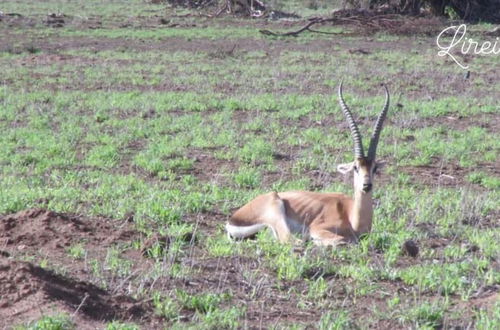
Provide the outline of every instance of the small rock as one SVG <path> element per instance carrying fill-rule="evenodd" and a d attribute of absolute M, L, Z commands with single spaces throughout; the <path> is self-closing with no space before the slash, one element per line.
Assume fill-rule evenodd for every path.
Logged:
<path fill-rule="evenodd" d="M 464 247 L 466 248 L 466 252 L 469 253 L 476 252 L 480 250 L 480 249 L 477 245 L 473 244 L 465 244 Z"/>
<path fill-rule="evenodd" d="M 129 212 L 127 212 L 124 216 L 125 221 L 130 222 L 134 222 L 134 219 L 135 213 L 131 211 Z"/>
<path fill-rule="evenodd" d="M 402 246 L 402 250 L 403 254 L 408 255 L 412 257 L 416 257 L 418 255 L 419 251 L 418 245 L 412 240 L 408 240 L 404 242 Z"/>

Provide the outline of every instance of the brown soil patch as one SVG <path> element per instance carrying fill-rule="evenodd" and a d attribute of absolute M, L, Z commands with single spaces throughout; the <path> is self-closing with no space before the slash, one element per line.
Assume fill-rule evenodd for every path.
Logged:
<path fill-rule="evenodd" d="M 490 133 L 495 134 L 500 130 L 500 114 L 496 113 L 483 113 L 485 114 L 473 115 L 465 117 L 459 116 L 445 116 L 426 118 L 417 118 L 419 117 L 412 118 L 402 117 L 397 119 L 395 123 L 398 127 L 413 129 L 417 129 L 439 125 L 453 130 L 463 131 L 475 126 L 483 128 Z"/>
<path fill-rule="evenodd" d="M 480 185 L 472 183 L 467 180 L 468 174 L 478 169 L 476 167 L 468 168 L 464 168 L 454 163 L 435 162 L 435 164 L 418 166 L 407 166 L 401 169 L 402 171 L 410 175 L 413 183 L 419 185 L 425 185 L 435 187 L 463 187 L 474 186 L 474 189 L 480 191 L 486 189 Z M 479 167 L 482 171 L 494 176 L 498 176 L 500 173 L 500 168 L 494 165 L 488 164 L 479 164 Z"/>
<path fill-rule="evenodd" d="M 65 312 L 72 316 L 74 322 L 84 329 L 97 327 L 111 320 L 133 321 L 139 323 L 155 324 L 156 320 L 149 304 L 136 300 L 117 287 L 105 289 L 97 285 L 95 280 L 85 266 L 83 261 L 75 260 L 68 255 L 67 248 L 73 244 L 86 242 L 88 257 L 101 258 L 109 246 L 129 242 L 140 235 L 127 224 L 120 228 L 116 228 L 116 224 L 104 218 L 85 218 L 74 215 L 61 214 L 41 209 L 32 209 L 0 217 L 0 318 L 7 324 L 13 325 L 37 319 L 44 315 Z M 48 266 L 41 267 L 36 264 L 38 255 L 44 255 L 49 262 Z M 137 251 L 136 264 L 144 266 L 145 262 L 141 260 L 140 253 Z"/>
<path fill-rule="evenodd" d="M 216 158 L 210 150 L 204 149 L 189 154 L 189 158 L 194 159 L 192 174 L 196 176 L 200 181 L 209 182 L 215 182 L 221 185 L 225 185 L 228 184 L 229 179 L 226 174 L 235 171 L 238 167 L 238 163 L 232 160 L 227 160 Z"/>
<path fill-rule="evenodd" d="M 441 164 L 440 166 L 436 165 L 416 166 L 408 166 L 403 169 L 403 171 L 411 175 L 413 180 L 415 183 L 438 187 L 439 186 L 451 186 L 466 185 L 465 177 L 469 171 L 455 164 Z"/>
<path fill-rule="evenodd" d="M 90 324 L 95 324 L 95 321 L 101 321 L 139 319 L 146 314 L 146 310 L 141 304 L 130 297 L 124 296 L 115 296 L 104 290 L 90 283 L 66 277 L 27 262 L 19 262 L 8 260 L 0 260 L 0 271 L 1 275 L 0 288 L 2 295 L 0 302 L 1 309 L 0 314 L 3 320 L 12 321 L 26 320 L 39 317 L 41 313 L 53 310 L 60 312 L 65 311 L 71 314 L 78 313 L 79 323 L 87 319 Z"/>
<path fill-rule="evenodd" d="M 85 218 L 74 215 L 61 214 L 41 209 L 31 209 L 10 215 L 0 217 L 0 246 L 7 250 L 15 250 L 21 253 L 24 251 L 42 251 L 46 250 L 49 252 L 66 248 L 75 243 L 85 242 L 93 244 L 97 244 L 103 247 L 109 246 L 113 243 L 129 239 L 139 234 L 131 229 L 126 224 L 121 228 L 116 228 L 116 224 L 112 223 L 110 219 L 97 219 Z"/>

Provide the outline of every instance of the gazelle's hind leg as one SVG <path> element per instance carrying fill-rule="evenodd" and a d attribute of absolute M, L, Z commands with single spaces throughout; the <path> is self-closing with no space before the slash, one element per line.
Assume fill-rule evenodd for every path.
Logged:
<path fill-rule="evenodd" d="M 248 203 L 234 213 L 226 225 L 226 229 L 228 233 L 229 237 L 239 238 L 243 238 L 251 236 L 267 226 L 270 227 L 276 237 L 282 242 L 288 241 L 291 235 L 290 230 L 287 224 L 285 207 L 283 202 L 276 192 L 272 192 L 267 194 L 261 195 Z"/>

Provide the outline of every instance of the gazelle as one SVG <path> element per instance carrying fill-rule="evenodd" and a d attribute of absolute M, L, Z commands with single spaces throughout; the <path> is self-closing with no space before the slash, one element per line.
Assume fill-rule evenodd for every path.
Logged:
<path fill-rule="evenodd" d="M 372 225 L 373 208 L 372 191 L 372 183 L 374 175 L 381 164 L 376 161 L 376 151 L 380 135 L 389 107 L 389 93 L 387 88 L 384 84 L 386 96 L 385 104 L 375 123 L 367 155 L 363 152 L 362 137 L 350 111 L 343 98 L 341 81 L 338 91 L 340 107 L 347 120 L 354 143 L 354 162 L 338 165 L 337 170 L 344 174 L 353 171 L 354 181 L 354 198 L 341 193 L 322 193 L 305 191 L 271 192 L 257 197 L 236 211 L 227 222 L 226 227 L 229 236 L 235 238 L 243 238 L 251 236 L 266 227 L 271 228 L 276 238 L 283 242 L 289 241 L 293 233 L 302 233 L 305 238 L 312 238 L 316 245 L 336 245 L 356 241 L 361 234 L 370 232 Z"/>

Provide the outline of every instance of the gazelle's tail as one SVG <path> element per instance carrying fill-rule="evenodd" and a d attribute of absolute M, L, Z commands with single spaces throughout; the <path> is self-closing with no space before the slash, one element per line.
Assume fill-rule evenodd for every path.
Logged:
<path fill-rule="evenodd" d="M 232 238 L 239 239 L 245 238 L 254 235 L 261 230 L 267 226 L 264 224 L 258 224 L 246 226 L 238 226 L 232 225 L 228 222 L 227 224 L 226 222 L 226 230 L 230 239 Z"/>

